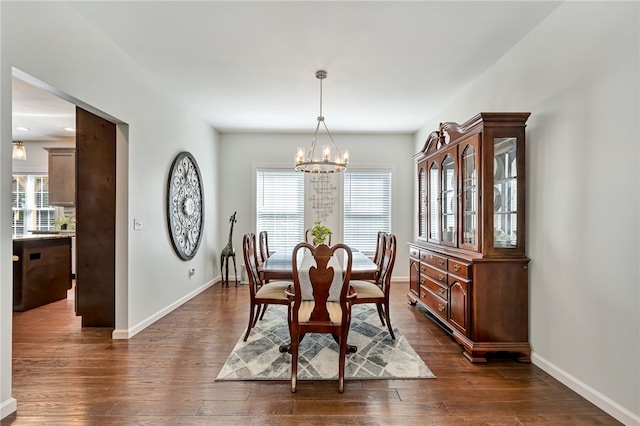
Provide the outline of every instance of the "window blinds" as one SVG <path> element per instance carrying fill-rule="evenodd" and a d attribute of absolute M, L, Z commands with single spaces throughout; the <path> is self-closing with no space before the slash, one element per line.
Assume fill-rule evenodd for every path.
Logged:
<path fill-rule="evenodd" d="M 261 169 L 257 170 L 257 198 L 256 209 L 257 215 L 256 236 L 262 231 L 268 232 L 269 251 L 291 249 L 304 239 L 304 174 L 292 170 Z"/>
<path fill-rule="evenodd" d="M 49 206 L 48 179 L 48 175 L 12 175 L 12 236 L 14 237 L 26 235 L 30 230 L 54 230 L 55 207 Z"/>
<path fill-rule="evenodd" d="M 348 245 L 357 249 L 367 255 L 374 255 L 376 248 L 378 231 L 391 232 L 391 172 L 386 170 L 370 171 L 357 171 L 345 171 L 344 178 L 344 242 Z"/>

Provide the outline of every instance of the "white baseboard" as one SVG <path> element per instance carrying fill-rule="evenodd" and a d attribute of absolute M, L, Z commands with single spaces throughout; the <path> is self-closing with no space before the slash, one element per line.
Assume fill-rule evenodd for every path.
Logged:
<path fill-rule="evenodd" d="M 129 329 L 115 329 L 112 333 L 112 339 L 129 339 L 150 325 L 182 305 L 222 279 L 220 277 L 216 277 L 170 305 L 147 318 Z"/>
<path fill-rule="evenodd" d="M 536 353 L 531 353 L 531 362 L 562 383 L 622 423 L 627 426 L 640 426 L 640 416 L 636 415 L 596 390 L 587 385 L 578 379 L 550 362 Z"/>
<path fill-rule="evenodd" d="M 17 408 L 17 400 L 14 398 L 8 398 L 7 400 L 3 401 L 0 405 L 0 419 L 2 419 L 6 417 L 15 412 L 16 412 Z"/>

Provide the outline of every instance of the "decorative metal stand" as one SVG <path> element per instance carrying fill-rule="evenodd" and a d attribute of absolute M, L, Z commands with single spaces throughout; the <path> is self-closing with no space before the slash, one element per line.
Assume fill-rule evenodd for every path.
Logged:
<path fill-rule="evenodd" d="M 226 260 L 225 276 L 223 277 L 222 284 L 227 286 L 228 288 L 229 284 L 228 278 L 229 270 L 229 257 L 233 258 L 235 281 L 235 286 L 239 285 L 238 284 L 237 273 L 235 255 L 235 249 L 233 248 L 232 239 L 234 223 L 236 223 L 236 212 L 229 218 L 230 225 L 230 229 L 228 242 L 226 246 L 222 249 L 220 266 L 221 274 L 222 275 L 224 265 Z"/>
<path fill-rule="evenodd" d="M 333 206 L 336 199 L 335 191 L 336 187 L 331 183 L 328 174 L 318 174 L 320 175 L 315 175 L 309 180 L 313 185 L 314 194 L 309 199 L 312 203 L 312 207 L 316 212 L 317 217 L 326 221 L 327 216 L 333 212 Z"/>

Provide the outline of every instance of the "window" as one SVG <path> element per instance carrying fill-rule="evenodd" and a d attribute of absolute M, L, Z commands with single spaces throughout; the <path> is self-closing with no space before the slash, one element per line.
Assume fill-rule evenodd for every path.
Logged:
<path fill-rule="evenodd" d="M 257 174 L 257 200 L 256 204 L 257 222 L 256 229 L 258 234 L 262 231 L 267 231 L 270 251 L 290 249 L 304 239 L 304 174 L 292 170 L 276 169 L 258 169 Z"/>
<path fill-rule="evenodd" d="M 344 243 L 355 248 L 367 255 L 374 255 L 376 248 L 378 231 L 391 232 L 391 172 L 382 170 L 372 171 L 348 171 L 344 173 Z"/>
<path fill-rule="evenodd" d="M 12 235 L 13 237 L 26 235 L 28 231 L 35 230 L 54 230 L 55 208 L 49 205 L 48 176 L 44 175 L 12 175 Z"/>

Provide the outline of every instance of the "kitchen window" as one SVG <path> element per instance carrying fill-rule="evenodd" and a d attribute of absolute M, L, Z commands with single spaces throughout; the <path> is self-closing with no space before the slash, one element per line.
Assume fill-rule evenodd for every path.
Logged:
<path fill-rule="evenodd" d="M 55 207 L 49 205 L 49 181 L 47 175 L 12 175 L 12 237 L 18 237 L 27 235 L 28 231 L 35 230 L 54 230 Z"/>

